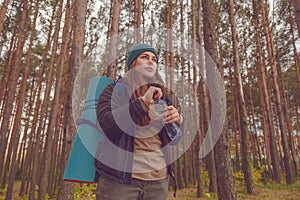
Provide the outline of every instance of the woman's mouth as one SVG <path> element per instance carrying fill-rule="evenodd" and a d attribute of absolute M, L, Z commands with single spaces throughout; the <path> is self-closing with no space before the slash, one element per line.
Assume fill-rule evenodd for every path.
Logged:
<path fill-rule="evenodd" d="M 146 67 L 145 69 L 150 72 L 153 72 L 153 68 L 149 67 Z"/>

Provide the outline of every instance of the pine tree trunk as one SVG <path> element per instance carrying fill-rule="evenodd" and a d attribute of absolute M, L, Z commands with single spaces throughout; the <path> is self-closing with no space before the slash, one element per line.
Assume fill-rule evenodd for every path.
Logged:
<path fill-rule="evenodd" d="M 10 46 L 7 53 L 7 58 L 4 65 L 6 66 L 3 71 L 3 74 L 1 75 L 0 94 L 0 101 L 1 105 L 0 114 L 0 120 L 4 119 L 3 118 L 3 114 L 5 106 L 6 101 L 6 97 L 7 95 L 5 91 L 7 90 L 8 85 L 8 81 L 12 71 L 12 62 L 14 53 L 13 52 L 15 48 L 17 40 L 16 35 L 17 37 L 17 26 L 15 26 L 14 31 L 14 32 L 11 39 Z M 1 138 L 0 140 L 1 142 Z M 0 167 L 1 169 L 1 165 Z M 1 178 L 1 174 L 0 176 Z"/>
<path fill-rule="evenodd" d="M 209 192 L 213 193 L 217 193 L 218 188 L 217 183 L 217 176 L 215 160 L 215 155 L 214 151 L 211 151 L 204 159 L 205 163 L 205 167 L 208 172 L 210 180 L 209 185 Z M 207 87 L 205 85 L 203 93 L 204 103 L 204 107 L 205 107 L 203 111 L 204 113 L 204 129 L 206 130 L 206 134 L 205 137 L 211 137 L 212 135 L 212 133 L 210 129 L 209 130 L 210 118 L 210 110 Z M 209 142 L 211 142 L 212 138 L 210 138 Z M 205 34 L 204 37 L 205 39 Z"/>
<path fill-rule="evenodd" d="M 10 119 L 12 115 L 11 115 L 13 110 L 15 93 L 16 91 L 16 87 L 19 75 L 20 68 L 22 61 L 23 51 L 23 47 L 25 43 L 26 37 L 25 29 L 26 23 L 27 5 L 28 1 L 26 0 L 22 0 L 20 6 L 20 10 L 24 10 L 20 13 L 21 15 L 21 20 L 19 26 L 18 25 L 17 48 L 14 57 L 12 65 L 12 72 L 10 76 L 10 80 L 8 85 L 7 96 L 6 104 L 4 109 L 1 127 L 0 132 L 0 172 L 2 175 L 2 171 L 4 160 L 4 158 L 7 146 L 9 130 Z"/>
<path fill-rule="evenodd" d="M 18 165 L 19 166 L 17 162 L 17 152 L 19 145 L 20 136 L 21 126 L 20 128 L 21 121 L 21 117 L 23 109 L 24 101 L 25 103 L 26 86 L 30 64 L 31 59 L 33 42 L 35 34 L 35 31 L 37 16 L 39 8 L 39 2 L 37 2 L 35 6 L 35 10 L 34 17 L 32 24 L 32 28 L 27 56 L 25 68 L 23 71 L 23 75 L 19 90 L 18 96 L 17 97 L 18 101 L 15 115 L 13 128 L 12 130 L 11 141 L 10 145 L 12 145 L 12 155 L 10 172 L 9 177 L 9 183 L 7 188 L 6 199 L 7 200 L 8 200 L 12 199 L 12 195 L 14 182 L 16 175 Z M 26 1 L 23 8 L 27 10 L 27 5 Z"/>
<path fill-rule="evenodd" d="M 248 67 L 247 71 L 248 82 L 247 83 L 247 89 L 249 96 L 249 101 L 250 103 L 249 108 L 249 113 L 248 115 L 252 117 L 249 117 L 249 126 L 250 124 L 249 130 L 250 130 L 249 134 L 250 138 L 250 142 L 251 146 L 250 147 L 252 155 L 253 160 L 253 164 L 255 168 L 259 169 L 258 158 L 258 148 L 256 140 L 257 138 L 257 128 L 255 120 L 255 115 L 254 106 L 253 95 L 251 85 L 251 83 L 254 84 L 253 81 L 252 74 L 252 67 L 249 67 L 247 66 L 250 66 L 249 60 L 247 54 L 247 49 L 249 45 L 247 43 L 247 33 L 244 29 L 243 32 L 243 48 L 244 52 L 243 52 L 245 63 L 245 67 L 247 67 Z M 242 22 L 245 23 L 247 22 Z"/>
<path fill-rule="evenodd" d="M 202 171 L 202 163 L 203 163 L 202 159 L 199 155 L 199 154 L 201 147 L 202 142 L 201 133 L 204 133 L 204 117 L 203 113 L 204 112 L 200 112 L 199 121 L 200 129 L 197 133 L 195 140 L 196 144 L 196 170 L 197 192 L 197 197 L 202 197 L 203 195 L 203 189 L 204 191 L 202 180 L 203 180 Z M 197 9 L 198 15 L 196 19 L 197 23 L 196 30 L 196 36 L 198 43 L 199 44 L 202 44 L 203 39 L 202 36 L 202 28 L 201 24 L 203 23 L 202 20 L 202 0 L 198 0 L 197 2 L 198 6 Z M 197 93 L 199 98 L 198 100 L 199 104 L 199 108 L 197 108 L 201 111 L 203 106 L 203 102 L 202 100 L 204 97 L 204 83 L 203 78 L 202 76 L 202 80 L 200 80 L 197 86 Z M 199 66 L 198 70 L 203 76 L 204 72 L 204 68 L 200 66 L 204 66 L 204 59 L 203 46 L 199 45 L 199 64 L 197 65 Z M 182 1 L 181 4 L 181 12 L 182 12 L 183 6 Z M 183 16 L 182 14 L 180 15 Z M 183 25 L 183 20 L 182 23 Z"/>
<path fill-rule="evenodd" d="M 279 125 L 281 136 L 281 140 L 284 153 L 284 167 L 286 175 L 286 183 L 289 184 L 294 183 L 294 177 L 291 164 L 291 159 L 290 150 L 288 146 L 286 135 L 287 130 L 286 129 L 286 123 L 284 118 L 283 117 L 283 112 L 280 93 L 278 82 L 278 74 L 274 53 L 274 47 L 272 35 L 269 25 L 269 21 L 268 21 L 266 5 L 265 6 L 264 0 L 260 0 L 262 13 L 262 17 L 264 32 L 265 33 L 268 56 L 269 65 L 271 66 L 271 70 L 273 86 L 273 90 L 275 99 L 275 103 Z"/>
<path fill-rule="evenodd" d="M 218 191 L 218 199 L 236 199 L 236 193 L 233 172 L 229 152 L 227 136 L 228 138 L 228 134 L 223 130 L 219 137 L 219 139 L 215 146 L 215 158 L 217 175 Z M 217 52 L 216 48 L 217 46 L 215 30 L 215 8 L 213 0 L 202 1 L 203 17 L 204 37 L 204 47 L 207 52 L 211 57 L 215 63 L 218 61 L 217 56 Z M 217 88 L 215 92 L 220 94 L 214 94 L 222 98 L 221 89 L 220 83 L 216 83 L 216 79 L 211 77 L 213 75 L 209 74 L 214 70 L 208 60 L 206 60 L 207 84 L 213 86 Z M 222 113 L 226 112 L 224 108 L 216 102 L 213 102 L 218 109 L 219 107 L 218 113 L 219 112 L 218 116 L 222 118 Z M 218 101 L 222 101 L 220 98 Z"/>
<path fill-rule="evenodd" d="M 109 42 L 108 57 L 109 57 L 108 62 L 106 65 L 107 67 L 107 71 L 106 76 L 112 79 L 115 79 L 116 77 L 117 58 L 117 54 L 118 38 L 119 29 L 120 13 L 120 9 L 122 1 L 123 0 L 113 0 L 112 3 L 112 13 L 111 18 L 112 16 L 111 30 L 109 38 Z"/>
<path fill-rule="evenodd" d="M 24 129 L 24 135 L 23 135 L 17 162 L 18 164 L 19 162 L 21 174 L 20 175 L 22 183 L 20 184 L 22 185 L 25 181 L 23 178 L 23 173 L 24 171 L 28 171 L 28 166 L 29 165 L 25 166 L 26 157 L 28 152 L 28 146 L 27 146 L 30 141 L 30 136 L 31 120 L 33 116 L 32 114 L 34 109 L 34 105 L 37 89 L 36 87 L 35 89 L 35 79 L 33 78 L 31 82 L 30 95 L 28 103 L 27 103 L 29 108 L 27 112 L 27 116 L 28 116 L 25 122 Z M 23 191 L 24 193 L 24 186 L 23 184 L 23 188 L 21 187 L 19 191 L 19 196 L 21 197 L 25 194 L 21 192 Z"/>
<path fill-rule="evenodd" d="M 173 9 L 172 0 L 168 0 L 168 13 L 167 30 L 167 43 L 166 50 L 169 51 L 165 53 L 169 54 L 168 60 L 169 58 L 169 65 L 167 65 L 165 66 L 169 68 L 168 71 L 169 73 L 165 75 L 168 76 L 169 76 L 170 86 L 171 87 L 169 87 L 171 91 L 174 91 L 174 61 L 173 48 L 172 44 L 173 42 L 172 38 L 173 38 L 172 32 L 173 28 L 173 19 L 172 15 L 173 13 Z M 167 81 L 166 83 L 168 83 Z"/>
<path fill-rule="evenodd" d="M 234 5 L 233 0 L 229 0 L 228 2 L 229 8 L 229 13 L 231 26 L 233 46 L 233 50 L 235 71 L 235 75 L 237 95 L 237 104 L 238 102 L 240 120 L 239 123 L 241 130 L 240 134 L 241 136 L 241 143 L 242 165 L 242 169 L 243 171 L 246 184 L 247 192 L 249 194 L 253 194 L 255 193 L 253 180 L 251 164 L 250 160 L 249 137 L 246 108 L 244 96 L 241 76 L 240 69 L 240 62 L 238 50 L 237 38 L 236 27 L 236 23 L 234 17 Z"/>
<path fill-rule="evenodd" d="M 235 146 L 235 166 L 237 171 L 241 171 L 240 156 L 239 139 L 238 134 L 240 131 L 238 125 L 237 127 L 237 123 L 239 120 L 239 116 L 238 109 L 236 101 L 237 98 L 236 91 L 234 88 L 234 81 L 231 77 L 230 80 L 230 85 L 232 97 L 232 118 L 234 138 Z M 233 77 L 231 67 L 229 67 L 229 76 L 232 77 Z"/>
<path fill-rule="evenodd" d="M 85 25 L 87 9 L 87 0 L 83 0 L 79 1 L 75 1 L 74 6 L 73 36 L 71 55 L 70 59 L 68 75 L 69 75 L 67 84 L 67 88 L 72 88 L 75 80 L 76 75 L 78 72 L 80 67 L 82 67 L 83 59 L 83 50 L 85 34 Z M 73 114 L 72 108 L 70 103 L 66 103 L 65 107 L 64 120 L 64 129 L 62 159 L 61 170 L 65 171 L 64 170 L 66 166 L 68 158 L 73 142 L 76 132 L 76 127 L 73 120 L 69 119 Z M 58 200 L 69 200 L 73 199 L 74 189 L 74 183 L 66 182 L 62 182 L 59 186 L 60 189 L 58 193 Z M 68 91 L 66 95 L 66 102 L 72 102 L 72 91 Z"/>
<path fill-rule="evenodd" d="M 107 70 L 108 70 L 106 66 L 109 66 L 110 63 L 109 58 L 109 43 L 110 43 L 109 39 L 111 35 L 112 21 L 112 17 L 113 1 L 110 1 L 110 9 L 109 16 L 110 16 L 108 20 L 107 25 L 108 29 L 106 35 L 105 51 L 105 55 L 103 61 L 104 65 L 102 73 L 102 76 L 107 76 Z M 128 67 L 125 67 L 125 71 L 126 69 Z"/>
<path fill-rule="evenodd" d="M 135 0 L 134 2 L 135 6 L 134 13 L 134 40 L 136 43 L 140 43 L 141 41 L 141 24 L 142 4 L 141 0 Z"/>
<path fill-rule="evenodd" d="M 298 0 L 291 0 L 294 8 L 295 21 L 296 21 L 298 32 L 299 37 L 300 35 L 300 1 Z"/>
<path fill-rule="evenodd" d="M 257 0 L 252 0 L 252 3 L 254 15 L 253 14 L 254 20 L 254 26 L 256 31 L 255 34 L 256 45 L 257 55 L 258 68 L 259 68 L 258 72 L 260 96 L 260 103 L 262 108 L 262 112 L 264 128 L 264 133 L 266 144 L 267 160 L 270 154 L 273 167 L 268 169 L 273 169 L 274 174 L 274 178 L 278 184 L 281 182 L 281 175 L 278 150 L 276 146 L 274 127 L 272 117 L 272 111 L 271 107 L 269 94 L 267 82 L 266 78 L 265 65 L 262 58 L 264 57 L 262 51 L 261 40 L 259 31 L 258 20 L 258 9 L 257 3 L 256 5 Z"/>
<path fill-rule="evenodd" d="M 198 198 L 202 197 L 204 192 L 203 179 L 203 174 L 202 176 L 203 170 L 203 160 L 198 154 L 196 157 L 196 170 L 197 190 L 197 198 Z M 199 154 L 203 140 L 202 136 L 205 131 L 204 126 L 204 113 L 200 111 L 199 116 L 200 114 L 199 119 L 200 132 L 198 133 L 197 134 L 195 139 L 196 145 L 196 153 Z M 199 82 L 198 89 L 198 93 L 199 101 L 198 99 L 199 105 L 199 111 L 204 110 L 204 101 L 203 103 L 204 95 L 204 82 L 202 78 Z M 201 74 L 204 74 L 203 70 Z"/>
<path fill-rule="evenodd" d="M 199 145 L 196 146 L 197 152 L 199 155 L 201 148 L 201 144 L 203 144 L 204 133 L 206 132 L 205 126 L 204 112 L 200 112 L 199 117 L 200 122 L 199 123 L 200 127 L 200 131 L 201 131 L 199 136 L 196 135 L 196 141 L 199 140 Z M 197 171 L 199 170 L 199 176 L 197 179 L 197 197 L 199 197 L 203 196 L 204 189 L 202 181 L 203 162 L 203 158 L 198 155 L 197 158 L 199 165 L 200 165 L 198 170 Z M 202 77 L 199 82 L 198 91 L 199 89 L 199 109 L 200 111 L 204 111 L 205 109 L 205 104 L 204 100 L 205 98 L 204 94 L 205 84 L 203 77 Z M 204 69 L 203 66 L 200 73 L 204 75 Z M 197 144 L 198 144 L 198 141 L 197 142 Z"/>
<path fill-rule="evenodd" d="M 165 82 L 166 86 L 172 90 L 171 85 L 173 72 L 170 67 L 172 65 L 173 67 L 173 61 L 171 57 L 172 55 L 173 57 L 172 50 L 172 26 L 172 1 L 170 0 L 168 0 L 167 7 L 166 25 L 167 31 L 165 34 L 166 34 L 165 47 L 166 51 L 165 52 Z"/>
<path fill-rule="evenodd" d="M 63 132 L 61 127 L 63 127 L 63 121 L 65 117 L 65 116 L 62 109 L 59 109 L 56 115 L 56 117 L 57 115 L 55 132 L 53 149 L 51 157 L 52 162 L 57 163 L 52 165 L 50 172 L 50 174 L 54 174 L 50 177 L 49 183 L 50 183 L 47 190 L 52 192 L 51 196 L 53 196 L 56 191 L 57 185 L 60 185 L 62 182 L 62 178 L 61 174 L 63 173 L 64 168 L 59 167 L 62 165 L 59 165 L 65 162 L 61 160 L 61 154 L 62 150 L 61 149 L 62 143 L 61 141 L 63 136 Z M 65 58 L 63 70 L 62 85 L 59 103 L 59 105 L 62 105 L 65 109 L 67 104 L 72 101 L 66 101 L 66 96 L 67 91 L 70 92 L 73 90 L 67 90 L 66 86 L 67 84 L 68 78 L 67 78 L 70 65 L 69 66 L 69 61 L 70 57 L 69 54 L 68 49 L 71 49 L 71 42 L 67 42 L 69 43 L 66 43 L 67 48 L 66 52 L 67 51 Z M 70 18 L 72 14 L 73 16 L 73 6 L 71 6 L 70 13 Z M 69 31 L 69 38 L 73 37 L 72 36 L 72 31 Z M 72 21 L 69 23 L 73 23 Z M 55 169 L 59 168 L 59 170 Z"/>
<path fill-rule="evenodd" d="M 37 126 L 39 113 L 41 105 L 41 97 L 43 81 L 44 78 L 43 75 L 46 70 L 46 64 L 47 54 L 50 48 L 52 28 L 54 17 L 55 12 L 53 10 L 53 14 L 50 21 L 49 30 L 47 38 L 46 46 L 45 47 L 43 57 L 41 63 L 41 69 L 40 69 L 38 77 L 39 77 L 37 85 L 36 99 L 33 117 L 31 124 L 31 130 L 28 139 L 28 144 L 26 156 L 25 158 L 24 169 L 22 172 L 22 178 L 20 192 L 20 196 L 22 196 L 26 193 L 29 193 L 29 199 L 33 199 L 33 193 L 35 192 L 35 188 L 34 186 L 36 182 L 35 177 L 37 173 L 34 169 L 35 168 L 34 164 L 35 156 L 38 152 L 39 151 L 35 151 L 36 145 L 37 147 L 37 142 L 34 142 L 38 136 L 39 133 L 36 134 L 36 128 Z M 29 182 L 31 182 L 31 188 L 29 191 Z M 51 73 L 49 73 L 50 77 Z"/>
<path fill-rule="evenodd" d="M 184 177 L 185 187 L 190 187 L 192 183 L 192 172 L 191 174 L 192 166 L 192 158 L 193 160 L 191 153 L 192 155 L 192 145 L 191 145 L 184 154 L 183 156 L 184 162 L 184 169 L 183 173 Z M 189 85 L 192 85 L 192 79 L 190 78 L 191 70 L 191 66 L 189 61 L 188 64 L 188 81 Z M 193 97 L 191 89 L 189 90 L 187 101 L 188 101 L 188 105 L 192 105 L 192 100 L 193 102 L 192 95 Z M 194 116 L 192 112 L 189 112 L 185 113 L 186 118 L 191 118 L 192 120 L 192 116 Z M 191 142 L 189 137 L 187 141 L 185 141 L 189 144 L 192 144 L 192 140 Z M 190 121 L 187 121 L 187 125 L 188 127 L 191 126 Z"/>
<path fill-rule="evenodd" d="M 212 193 L 216 193 L 217 191 L 217 175 L 216 168 L 214 151 L 211 151 L 205 158 L 205 165 L 206 169 L 208 172 L 210 179 L 209 188 L 209 192 Z M 207 132 L 206 136 L 204 137 L 207 137 L 212 134 L 211 132 Z M 208 109 L 208 104 L 207 102 L 203 104 L 207 105 L 205 107 L 207 111 Z M 204 96 L 204 99 L 207 99 L 207 92 Z M 208 130 L 208 126 L 206 123 L 206 130 Z M 206 113 L 205 118 L 207 119 L 207 115 Z"/>
<path fill-rule="evenodd" d="M 195 6 L 196 2 L 193 0 L 191 0 L 191 19 L 192 25 L 191 29 L 192 49 L 192 53 L 193 73 L 193 90 L 194 94 L 198 94 L 197 85 L 197 76 L 198 72 L 196 67 L 198 63 L 197 63 L 196 54 L 197 47 L 196 44 L 196 19 Z M 199 155 L 198 153 L 200 149 L 200 129 L 199 129 L 197 130 L 196 131 L 196 139 L 195 141 L 192 145 L 191 157 L 192 163 L 190 171 L 192 172 L 192 177 L 193 185 L 197 184 L 196 183 L 195 180 L 199 179 L 198 181 L 200 181 L 200 174 L 199 176 L 201 165 L 200 166 L 198 165 L 202 163 L 200 162 L 199 161 Z M 197 96 L 199 95 L 193 95 L 193 102 L 197 102 Z M 193 112 L 196 112 L 197 109 L 197 104 L 194 104 L 194 107 Z M 195 167 L 199 168 L 195 174 Z M 197 152 L 195 157 L 193 153 Z M 196 113 L 192 114 L 196 117 Z M 196 161 L 196 166 L 195 164 Z"/>
<path fill-rule="evenodd" d="M 70 3 L 71 2 L 67 1 L 66 9 L 65 22 L 63 30 L 62 39 L 63 42 L 61 46 L 60 56 L 59 56 L 57 64 L 56 77 L 54 97 L 52 103 L 51 111 L 50 116 L 45 143 L 44 151 L 42 160 L 40 173 L 39 192 L 39 199 L 43 199 L 47 193 L 49 196 L 51 193 L 50 189 L 51 187 L 51 181 L 50 176 L 53 176 L 53 174 L 50 174 L 50 169 L 54 163 L 51 163 L 51 154 L 53 150 L 53 143 L 55 131 L 57 120 L 57 116 L 58 110 L 62 106 L 59 104 L 61 96 L 63 70 L 65 57 L 69 39 L 69 34 L 71 22 Z"/>
<path fill-rule="evenodd" d="M 180 65 L 181 71 L 180 69 L 181 81 L 181 94 L 183 99 L 182 100 L 182 112 L 181 114 L 185 116 L 184 112 L 185 108 L 185 98 L 183 94 L 187 93 L 186 92 L 183 86 L 184 86 L 185 82 L 184 77 L 184 69 L 185 63 L 183 58 L 180 58 Z M 184 188 L 182 168 L 182 163 L 181 163 L 183 158 L 179 158 L 177 161 L 177 171 L 176 173 L 178 189 L 180 189 Z M 184 27 L 183 22 L 183 4 L 181 1 L 180 8 L 180 30 L 183 32 Z M 180 46 L 181 50 L 180 51 L 182 52 L 184 47 L 183 43 L 184 41 L 183 37 L 181 34 L 180 42 L 181 42 Z"/>
<path fill-rule="evenodd" d="M 283 81 L 282 73 L 280 67 L 277 68 L 278 72 L 278 76 L 280 85 L 281 94 L 283 101 L 283 110 L 286 122 L 288 135 L 288 145 L 290 148 L 291 154 L 291 158 L 293 173 L 295 173 L 296 176 L 298 176 L 297 161 L 295 149 L 295 146 L 293 137 L 293 133 L 291 122 L 292 121 L 291 116 L 290 109 L 287 101 L 287 97 L 285 91 L 285 85 Z M 278 56 L 277 57 L 278 59 Z"/>
<path fill-rule="evenodd" d="M 32 174 L 30 187 L 29 198 L 31 199 L 35 199 L 35 185 L 43 185 L 43 187 L 40 187 L 39 193 L 39 200 L 45 197 L 41 196 L 41 192 L 46 192 L 47 185 L 49 180 L 41 182 L 41 179 L 48 179 L 48 176 L 42 173 L 43 171 L 39 169 L 42 168 L 42 164 L 41 159 L 42 154 L 44 153 L 43 148 L 44 145 L 43 142 L 45 140 L 44 136 L 47 118 L 48 118 L 48 106 L 50 99 L 50 95 L 55 67 L 54 66 L 56 62 L 55 57 L 58 46 L 59 33 L 62 13 L 63 4 L 63 0 L 54 2 L 56 3 L 53 6 L 53 11 L 56 21 L 56 25 L 54 29 L 54 33 L 51 37 L 52 44 L 52 49 L 49 64 L 48 74 L 46 82 L 46 87 L 44 91 L 43 101 L 42 106 L 40 111 L 39 122 L 36 133 L 35 138 L 35 143 L 33 149 L 34 154 L 32 168 Z M 44 57 L 45 59 L 43 63 L 46 62 L 47 57 Z M 58 5 L 58 11 L 55 10 Z"/>
<path fill-rule="evenodd" d="M 214 18 L 214 15 L 213 8 L 212 8 L 208 6 L 212 6 L 211 2 L 203 2 L 202 6 L 203 8 L 203 19 L 204 25 L 203 23 L 204 39 L 204 46 L 205 50 L 209 52 L 211 57 L 213 57 L 213 52 L 214 54 L 216 50 L 215 43 L 216 45 L 215 39 L 215 35 L 214 31 L 212 27 L 211 21 L 208 21 L 208 15 L 210 15 L 210 17 Z M 209 187 L 209 192 L 216 193 L 217 193 L 218 188 L 217 181 L 217 176 L 215 160 L 215 155 L 214 151 L 210 151 L 206 157 L 204 158 L 205 166 L 205 167 L 208 172 L 210 178 Z M 211 115 L 210 114 L 210 109 L 209 94 L 207 86 L 205 85 L 203 90 L 204 102 L 204 122 L 206 133 L 205 137 L 210 137 L 212 136 L 213 134 L 209 128 Z M 206 64 L 202 66 L 205 66 L 206 74 L 208 70 L 207 68 L 212 66 L 210 66 L 209 67 L 207 63 Z M 211 9 L 213 10 L 205 11 L 205 10 L 207 9 Z M 212 138 L 210 138 L 209 141 L 210 143 L 212 140 Z M 211 40 L 213 36 L 214 41 L 211 41 Z"/>
<path fill-rule="evenodd" d="M 300 66 L 297 50 L 295 37 L 294 30 L 294 25 L 291 10 L 290 12 L 290 27 L 292 39 L 293 50 L 294 56 L 295 67 L 296 71 L 295 69 L 297 75 L 298 85 L 298 89 L 300 94 Z M 300 35 L 300 33 L 299 35 L 298 38 Z M 299 8 L 300 9 L 300 5 Z M 300 10 L 298 11 L 300 12 Z"/>
<path fill-rule="evenodd" d="M 296 117 L 296 122 L 297 122 L 295 126 L 296 126 L 296 131 L 298 134 L 294 137 L 297 137 L 297 145 L 299 149 L 300 147 L 300 120 L 299 113 L 298 109 L 299 110 L 297 106 L 295 106 L 295 111 L 296 115 L 295 113 Z"/>
<path fill-rule="evenodd" d="M 187 179 L 189 185 L 194 185 L 193 172 L 194 168 L 193 167 L 194 163 L 193 150 L 194 152 L 193 146 L 194 146 L 192 141 L 189 141 L 190 145 L 191 144 L 187 152 L 188 159 L 187 172 L 187 177 L 188 181 Z M 189 105 L 192 105 L 192 103 L 194 100 L 193 96 L 193 92 L 191 89 L 189 92 L 190 99 L 189 97 Z M 193 111 L 190 112 L 190 117 L 192 116 L 196 116 L 193 113 Z M 189 140 L 191 140 L 190 138 Z"/>
<path fill-rule="evenodd" d="M 247 83 L 248 88 L 247 88 L 249 92 L 250 106 L 251 113 L 250 113 L 252 124 L 250 121 L 251 128 L 253 131 L 254 132 L 250 134 L 251 147 L 253 158 L 253 163 L 254 167 L 258 169 L 259 168 L 258 159 L 258 147 L 256 144 L 257 135 L 257 131 L 255 119 L 255 114 L 254 107 L 253 96 L 252 92 L 251 87 L 252 80 L 251 71 L 249 71 L 248 76 L 248 85 Z M 246 66 L 248 66 L 247 63 Z"/>
<path fill-rule="evenodd" d="M 2 34 L 3 26 L 6 15 L 6 13 L 10 0 L 4 0 L 4 1 L 1 7 L 0 14 L 0 35 Z M 1 43 L 1 39 L 0 41 Z"/>

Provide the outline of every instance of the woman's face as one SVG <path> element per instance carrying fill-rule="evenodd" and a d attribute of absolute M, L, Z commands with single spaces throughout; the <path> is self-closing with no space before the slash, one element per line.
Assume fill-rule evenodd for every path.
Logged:
<path fill-rule="evenodd" d="M 157 70 L 157 60 L 155 54 L 151 52 L 147 51 L 142 53 L 137 57 L 137 58 L 134 65 L 134 68 L 138 74 L 147 79 L 149 79 L 153 78 Z"/>

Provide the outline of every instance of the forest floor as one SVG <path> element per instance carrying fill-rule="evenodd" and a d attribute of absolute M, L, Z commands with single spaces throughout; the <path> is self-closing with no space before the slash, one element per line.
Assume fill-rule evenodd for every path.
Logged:
<path fill-rule="evenodd" d="M 245 188 L 241 185 L 237 184 L 236 188 L 237 190 L 237 195 L 238 199 L 245 200 L 262 200 L 260 199 L 269 200 L 300 200 L 300 179 L 294 184 L 290 185 L 286 185 L 274 184 L 269 183 L 266 185 L 261 184 L 255 185 L 256 195 L 248 195 Z M 184 189 L 177 190 L 177 197 L 174 199 L 172 190 L 169 195 L 168 200 L 217 200 L 217 194 L 208 193 L 204 193 L 204 197 L 198 198 L 196 196 L 196 187 L 193 187 Z M 95 200 L 95 195 L 91 194 L 91 190 L 87 192 L 86 188 L 84 189 L 87 195 L 82 194 L 74 198 L 74 200 Z M 18 197 L 18 190 L 20 185 L 20 181 L 16 181 L 15 187 L 14 189 L 13 200 L 23 200 L 28 199 L 25 197 L 22 198 Z M 0 191 L 0 200 L 5 200 L 5 191 Z"/>
<path fill-rule="evenodd" d="M 262 200 L 260 199 L 269 200 L 300 200 L 300 180 L 297 180 L 295 184 L 289 185 L 272 184 L 262 185 L 264 184 L 255 185 L 255 189 L 256 193 L 255 195 L 248 195 L 245 188 L 241 185 L 237 185 L 237 199 L 248 200 Z M 178 190 L 177 193 L 177 197 L 175 198 L 174 199 L 172 191 L 169 195 L 168 200 L 200 200 L 198 199 L 205 200 L 211 200 L 218 199 L 216 194 L 208 193 L 204 193 L 204 197 L 198 198 L 196 196 L 197 188 L 195 187 L 191 187 L 193 188 L 189 188 Z"/>

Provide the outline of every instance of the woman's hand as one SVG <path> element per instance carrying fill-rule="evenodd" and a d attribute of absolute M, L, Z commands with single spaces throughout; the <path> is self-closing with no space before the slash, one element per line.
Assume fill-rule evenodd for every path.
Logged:
<path fill-rule="evenodd" d="M 151 104 L 153 104 L 155 99 L 158 99 L 162 97 L 162 93 L 161 88 L 150 86 L 142 98 L 143 101 L 149 106 Z"/>
<path fill-rule="evenodd" d="M 177 109 L 172 105 L 171 105 L 167 107 L 166 108 L 166 112 L 164 114 L 165 123 L 168 124 L 175 122 L 178 124 L 182 123 L 181 122 L 181 117 Z"/>

